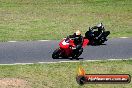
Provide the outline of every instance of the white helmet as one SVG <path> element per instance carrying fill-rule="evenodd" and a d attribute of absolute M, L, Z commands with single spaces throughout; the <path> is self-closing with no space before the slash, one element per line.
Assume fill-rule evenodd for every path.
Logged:
<path fill-rule="evenodd" d="M 78 29 L 75 33 L 77 35 L 81 35 L 81 33 Z"/>
<path fill-rule="evenodd" d="M 101 23 L 96 26 L 99 28 L 103 28 L 104 27 L 102 23 Z"/>

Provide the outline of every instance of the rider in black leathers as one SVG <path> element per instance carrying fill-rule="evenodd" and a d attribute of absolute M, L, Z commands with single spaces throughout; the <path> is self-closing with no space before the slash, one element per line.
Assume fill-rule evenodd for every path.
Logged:
<path fill-rule="evenodd" d="M 92 32 L 94 29 L 98 29 L 98 31 L 97 31 L 95 36 L 94 34 L 95 38 L 96 39 L 100 39 L 103 35 L 105 38 L 111 33 L 109 31 L 105 31 L 105 29 L 102 23 L 99 24 L 95 26 L 90 29 Z M 107 40 L 107 39 L 106 38 L 106 40 Z"/>

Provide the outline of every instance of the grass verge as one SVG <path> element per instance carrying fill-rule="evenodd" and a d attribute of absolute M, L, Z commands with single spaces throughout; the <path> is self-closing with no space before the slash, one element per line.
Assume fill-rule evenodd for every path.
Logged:
<path fill-rule="evenodd" d="M 131 31 L 132 25 L 132 0 L 0 0 L 0 41 L 19 40 L 31 40 L 52 39 L 60 39 L 68 35 L 73 33 L 76 30 L 81 29 L 83 36 L 89 26 L 93 26 L 102 21 L 105 25 L 107 30 L 111 31 L 111 33 L 110 37 L 120 37 L 124 36 L 128 37 L 132 37 L 132 29 Z"/>
<path fill-rule="evenodd" d="M 120 61 L 102 61 L 88 62 L 84 62 L 66 63 L 61 63 L 45 64 L 41 64 L 23 65 L 0 65 L 0 78 L 13 78 L 17 79 L 26 80 L 31 88 L 131 88 L 132 86 L 132 82 L 129 84 L 87 84 L 83 86 L 78 85 L 76 82 L 75 78 L 77 73 L 77 69 L 80 64 L 82 64 L 83 67 L 86 71 L 86 73 L 91 74 L 120 74 L 128 74 L 132 75 L 132 60 L 124 60 Z"/>

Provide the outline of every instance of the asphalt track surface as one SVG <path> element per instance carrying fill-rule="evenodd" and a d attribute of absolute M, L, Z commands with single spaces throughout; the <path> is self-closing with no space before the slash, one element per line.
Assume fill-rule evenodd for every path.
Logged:
<path fill-rule="evenodd" d="M 58 46 L 59 41 L 30 41 L 32 42 L 28 41 L 30 42 L 1 42 L 0 45 L 0 64 L 5 64 L 22 63 L 29 63 L 46 62 L 50 62 L 67 61 L 71 61 L 71 60 L 67 58 L 63 59 L 52 59 L 52 54 L 53 52 Z M 123 59 L 132 58 L 132 38 L 128 38 L 124 39 L 120 38 L 115 38 L 117 39 L 109 39 L 106 43 L 105 41 L 105 45 L 95 46 L 88 46 L 84 48 L 84 51 L 82 55 L 80 56 L 80 60 L 94 60 L 117 59 Z"/>

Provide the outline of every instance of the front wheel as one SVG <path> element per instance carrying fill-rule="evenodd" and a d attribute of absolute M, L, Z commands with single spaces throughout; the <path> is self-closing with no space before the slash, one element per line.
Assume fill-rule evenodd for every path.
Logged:
<path fill-rule="evenodd" d="M 59 48 L 55 50 L 52 55 L 52 58 L 55 59 L 59 58 L 60 54 L 60 49 Z"/>
<path fill-rule="evenodd" d="M 73 51 L 73 55 L 72 58 L 80 59 L 78 57 L 82 54 L 83 50 L 83 48 L 78 49 L 80 50 Z"/>

